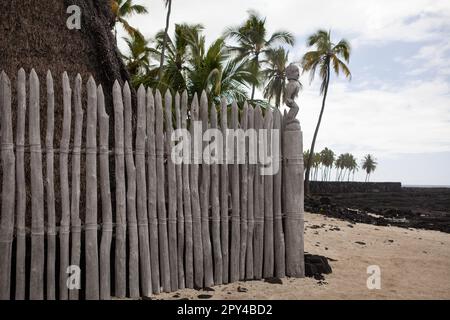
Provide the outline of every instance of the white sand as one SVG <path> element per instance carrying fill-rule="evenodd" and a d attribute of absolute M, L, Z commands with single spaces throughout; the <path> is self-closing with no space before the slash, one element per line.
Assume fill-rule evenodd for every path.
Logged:
<path fill-rule="evenodd" d="M 187 289 L 178 291 L 179 298 L 195 299 L 201 294 L 212 295 L 212 299 L 450 299 L 450 234 L 433 231 L 406 229 L 394 227 L 381 227 L 363 224 L 355 224 L 352 229 L 347 222 L 315 214 L 305 214 L 305 251 L 314 254 L 323 255 L 336 260 L 330 263 L 334 272 L 326 276 L 323 284 L 311 278 L 297 279 L 282 279 L 283 284 L 271 284 L 260 281 L 241 282 L 214 287 L 215 291 L 207 292 Z M 381 290 L 368 290 L 366 283 L 368 277 L 367 270 L 368 265 L 378 265 L 381 269 Z M 155 299 L 171 299 L 176 293 L 157 295 Z M 237 291 L 237 287 L 245 287 L 249 291 L 242 293 Z M 310 229 L 313 225 L 324 225 L 323 229 Z M 355 244 L 356 241 L 363 241 L 366 245 Z M 337 226 L 341 231 L 330 231 Z"/>

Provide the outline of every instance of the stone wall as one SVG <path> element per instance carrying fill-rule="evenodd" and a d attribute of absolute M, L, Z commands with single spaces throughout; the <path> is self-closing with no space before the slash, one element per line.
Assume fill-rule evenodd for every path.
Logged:
<path fill-rule="evenodd" d="M 401 191 L 402 187 L 400 182 L 339 182 L 333 182 L 311 181 L 310 184 L 310 189 L 311 193 L 315 194 L 334 193 L 347 193 L 358 192 L 362 193 L 379 192 L 397 192 Z"/>

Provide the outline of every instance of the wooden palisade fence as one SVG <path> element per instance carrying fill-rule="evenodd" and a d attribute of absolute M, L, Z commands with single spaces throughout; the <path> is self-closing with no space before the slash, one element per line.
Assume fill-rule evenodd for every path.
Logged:
<path fill-rule="evenodd" d="M 140 87 L 137 93 L 137 106 L 133 109 L 132 96 L 128 83 L 122 87 L 116 82 L 113 88 L 113 114 L 107 115 L 103 90 L 91 77 L 86 84 L 86 102 L 82 97 L 83 84 L 80 75 L 75 78 L 73 89 L 66 73 L 62 77 L 63 106 L 56 105 L 53 78 L 48 71 L 46 82 L 45 146 L 41 147 L 40 86 L 37 74 L 32 70 L 29 76 L 21 69 L 17 76 L 16 99 L 12 99 L 12 85 L 5 72 L 0 76 L 1 209 L 0 232 L 0 299 L 72 299 L 109 299 L 113 296 L 136 298 L 186 288 L 200 288 L 243 280 L 290 276 L 303 277 L 303 169 L 301 131 L 284 131 L 285 116 L 275 109 L 254 108 L 246 103 L 241 109 L 234 102 L 230 107 L 224 99 L 219 106 L 209 103 L 205 93 L 188 101 L 187 92 L 173 95 Z M 225 134 L 228 129 L 281 129 L 281 135 L 272 135 L 273 131 L 264 139 L 258 141 L 258 147 L 269 152 L 271 139 L 277 139 L 282 152 L 272 160 L 279 164 L 279 170 L 270 175 L 262 175 L 262 164 L 251 162 L 250 140 L 217 144 L 225 156 L 234 155 L 231 163 L 196 158 L 194 140 L 191 147 L 190 162 L 174 163 L 172 155 L 174 143 L 171 138 L 173 130 L 182 129 L 196 135 L 194 121 L 199 121 L 201 134 L 212 128 Z M 55 142 L 54 108 L 63 108 L 61 139 Z M 243 152 L 245 162 L 236 161 L 238 152 Z M 30 173 L 28 186 L 25 171 Z M 208 146 L 203 140 L 201 150 Z"/>

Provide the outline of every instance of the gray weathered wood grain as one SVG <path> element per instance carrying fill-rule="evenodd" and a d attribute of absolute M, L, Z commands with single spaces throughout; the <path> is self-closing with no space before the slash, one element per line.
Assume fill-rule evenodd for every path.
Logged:
<path fill-rule="evenodd" d="M 2 72 L 0 79 L 1 132 L 0 137 L 2 169 L 2 183 L 1 206 L 0 243 L 0 300 L 5 300 L 10 299 L 12 252 L 12 245 L 14 229 L 15 201 L 15 158 L 13 144 L 12 115 L 11 114 L 11 83 L 6 73 Z"/>
<path fill-rule="evenodd" d="M 139 250 L 138 227 L 136 209 L 136 171 L 134 162 L 133 151 L 132 113 L 131 91 L 127 82 L 123 87 L 124 109 L 124 136 L 125 156 L 127 189 L 126 194 L 126 207 L 127 215 L 128 237 L 129 248 L 128 255 L 128 268 L 129 294 L 131 298 L 135 298 L 139 297 Z"/>
<path fill-rule="evenodd" d="M 253 261 L 254 267 L 254 279 L 262 279 L 264 244 L 264 176 L 260 173 L 261 165 L 259 164 L 255 166 L 254 183 L 254 216 L 255 220 L 254 239 L 254 243 L 253 247 L 254 257 Z M 258 136 L 258 150 L 264 147 L 264 143 L 261 138 L 259 133 L 262 128 L 263 130 L 263 117 L 261 108 L 257 105 L 254 115 L 254 126 Z"/>
<path fill-rule="evenodd" d="M 80 266 L 81 252 L 81 230 L 80 207 L 80 190 L 81 176 L 80 169 L 83 122 L 84 113 L 82 106 L 82 79 L 80 73 L 76 77 L 73 97 L 75 117 L 74 128 L 74 134 L 72 152 L 72 174 L 70 214 L 71 214 L 71 265 Z M 69 291 L 69 300 L 79 300 L 79 290 L 81 289 L 73 288 Z"/>
<path fill-rule="evenodd" d="M 248 221 L 248 153 L 248 144 L 245 138 L 240 142 L 239 147 L 245 156 L 244 163 L 240 165 L 240 190 L 241 194 L 240 203 L 240 208 L 241 212 L 240 216 L 241 220 L 240 227 L 240 268 L 239 266 L 240 274 L 239 279 L 244 281 L 245 277 L 247 245 Z M 245 133 L 248 128 L 248 105 L 246 102 L 244 105 L 240 123 L 241 123 L 241 128 Z"/>
<path fill-rule="evenodd" d="M 204 286 L 209 287 L 214 286 L 214 281 L 211 240 L 209 224 L 210 224 L 209 214 L 210 198 L 210 165 L 206 163 L 204 158 L 201 167 L 200 199 L 201 209 L 201 218 L 202 236 L 203 250 L 204 272 Z M 206 92 L 203 90 L 200 101 L 200 117 L 202 124 L 202 133 L 204 134 L 209 128 L 208 102 Z M 203 142 L 202 152 L 207 143 Z"/>
<path fill-rule="evenodd" d="M 247 208 L 247 241 L 246 266 L 246 280 L 252 280 L 254 276 L 253 251 L 254 227 L 254 187 L 255 163 L 249 163 L 247 175 L 248 179 L 247 201 L 248 199 Z M 254 109 L 251 105 L 248 109 L 248 126 L 247 124 L 249 130 L 254 130 Z M 253 145 L 250 145 L 250 140 L 247 148 L 254 148 L 257 141 L 252 141 Z M 250 152 L 249 154 L 249 160 L 250 162 Z"/>
<path fill-rule="evenodd" d="M 168 219 L 169 245 L 169 257 L 171 290 L 175 292 L 178 288 L 178 279 L 177 234 L 177 183 L 176 178 L 175 165 L 171 158 L 173 145 L 171 138 L 173 130 L 172 111 L 172 96 L 169 90 L 167 90 L 165 96 L 165 153 L 167 156 L 167 163 L 166 167 L 167 171 L 167 197 Z"/>
<path fill-rule="evenodd" d="M 220 166 L 220 194 L 221 228 L 221 241 L 223 265 L 223 283 L 229 283 L 229 215 L 228 202 L 229 192 L 228 169 L 228 165 L 225 160 Z M 227 159 L 227 154 L 228 154 L 226 138 L 227 137 L 228 123 L 227 102 L 224 97 L 221 101 L 221 116 L 220 120 L 221 124 L 221 128 L 224 139 L 223 143 L 224 149 L 223 160 Z"/>
<path fill-rule="evenodd" d="M 148 194 L 147 198 L 148 202 L 148 213 L 150 237 L 151 270 L 152 282 L 152 289 L 153 293 L 160 293 L 160 287 L 159 245 L 158 232 L 157 203 L 157 183 L 155 141 L 155 109 L 154 98 L 151 90 L 149 87 L 147 91 L 147 167 L 148 179 L 147 177 L 148 187 Z"/>
<path fill-rule="evenodd" d="M 59 284 L 60 300 L 67 300 L 68 296 L 67 277 L 68 279 L 67 269 L 69 266 L 70 254 L 69 250 L 70 222 L 70 202 L 68 170 L 68 158 L 71 129 L 71 114 L 72 92 L 68 76 L 66 72 L 63 73 L 63 103 L 64 107 L 62 135 L 60 142 L 60 154 L 59 158 L 61 199 L 61 212 L 60 233 L 59 237 L 60 241 L 60 261 Z"/>
<path fill-rule="evenodd" d="M 164 120 L 164 114 L 161 93 L 157 89 L 155 96 L 155 110 L 156 154 L 156 161 L 157 195 L 157 207 L 158 217 L 159 239 L 159 247 L 160 257 L 159 257 L 161 277 L 162 287 L 164 292 L 171 292 L 170 268 L 168 236 L 166 203 L 165 188 L 165 177 L 164 154 L 164 134 L 163 130 Z"/>
<path fill-rule="evenodd" d="M 126 287 L 127 283 L 126 278 L 126 225 L 127 221 L 126 216 L 126 198 L 124 156 L 124 126 L 123 105 L 122 90 L 117 80 L 113 87 L 114 117 L 115 153 L 115 188 L 116 214 L 115 218 L 116 226 L 115 249 L 115 295 L 120 298 L 124 298 L 126 294 Z"/>
<path fill-rule="evenodd" d="M 111 297 L 111 252 L 113 225 L 111 194 L 109 163 L 109 117 L 105 109 L 105 99 L 103 90 L 101 85 L 97 87 L 98 109 L 99 135 L 99 163 L 100 185 L 102 220 L 102 230 L 100 248 L 100 299 L 105 300 L 109 300 Z"/>
<path fill-rule="evenodd" d="M 183 196 L 183 203 L 185 226 L 185 272 L 186 288 L 194 288 L 194 273 L 193 250 L 193 237 L 192 214 L 191 208 L 190 175 L 190 164 L 185 161 L 182 166 Z M 182 129 L 187 130 L 187 120 L 188 98 L 187 91 L 184 91 L 182 95 L 181 104 L 182 105 L 181 112 L 181 125 Z"/>
<path fill-rule="evenodd" d="M 50 71 L 48 71 L 46 80 L 47 94 L 47 121 L 45 145 L 46 145 L 46 179 L 45 183 L 47 199 L 47 260 L 46 264 L 47 276 L 46 300 L 55 300 L 55 287 L 56 243 L 55 201 L 54 180 L 54 152 L 53 148 L 54 138 L 54 88 L 53 79 Z"/>
<path fill-rule="evenodd" d="M 192 121 L 198 121 L 199 117 L 199 105 L 197 96 L 195 93 L 191 107 L 191 123 L 190 130 L 191 136 L 194 141 L 192 141 L 192 159 L 190 175 L 191 202 L 193 226 L 193 237 L 194 259 L 194 287 L 199 288 L 203 287 L 204 274 L 203 247 L 202 239 L 201 216 L 201 212 L 199 194 L 199 165 L 196 163 L 200 163 L 200 154 L 195 154 L 194 150 L 195 148 L 195 144 L 199 142 L 195 140 L 195 136 L 201 134 L 201 127 L 196 129 Z M 201 142 L 200 144 L 200 150 L 201 148 Z"/>
<path fill-rule="evenodd" d="M 90 77 L 87 84 L 87 115 L 86 138 L 86 207 L 85 230 L 85 245 L 86 275 L 85 296 L 87 300 L 99 300 L 99 268 L 98 245 L 98 223 L 97 218 L 98 214 L 97 181 L 97 112 L 98 107 L 97 96 L 97 87 L 94 79 Z"/>
<path fill-rule="evenodd" d="M 176 173 L 177 189 L 177 252 L 178 274 L 178 285 L 179 289 L 185 289 L 184 263 L 184 252 L 185 248 L 184 223 L 183 192 L 182 164 L 176 164 L 175 167 Z M 180 98 L 178 91 L 175 96 L 175 101 L 174 105 L 175 109 L 176 125 L 176 129 L 182 129 L 181 121 Z"/>
<path fill-rule="evenodd" d="M 26 74 L 23 68 L 21 68 L 18 73 L 17 84 L 17 104 L 16 127 L 16 200 L 16 244 L 16 277 L 15 300 L 25 300 L 26 280 L 26 270 L 25 266 L 26 248 L 26 235 L 25 224 L 26 202 L 25 164 L 24 159 L 25 131 L 26 105 Z"/>
<path fill-rule="evenodd" d="M 234 282 L 239 280 L 240 272 L 239 273 L 240 247 L 240 195 L 239 172 L 239 165 L 237 159 L 237 151 L 238 146 L 234 142 L 228 145 L 228 148 L 234 148 L 234 154 L 235 158 L 231 167 L 231 190 L 232 198 L 231 196 L 232 203 L 231 226 L 231 235 L 230 258 L 230 282 Z M 232 105 L 232 128 L 235 130 L 239 129 L 238 107 L 235 101 Z"/>
<path fill-rule="evenodd" d="M 137 198 L 136 197 L 137 208 L 139 240 L 140 269 L 141 295 L 148 297 L 152 294 L 152 288 L 149 241 L 149 230 L 147 210 L 147 193 L 146 176 L 145 161 L 146 139 L 146 89 L 141 85 L 138 90 L 137 118 L 136 133 L 136 145 L 135 149 L 136 169 L 136 176 Z"/>
<path fill-rule="evenodd" d="M 31 203 L 32 223 L 31 227 L 32 231 L 31 247 L 30 282 L 30 292 L 29 296 L 31 300 L 42 300 L 44 297 L 44 261 L 45 257 L 44 246 L 44 193 L 42 167 L 42 155 L 40 133 L 40 101 L 39 90 L 40 88 L 38 76 L 33 68 L 30 75 L 29 121 L 30 162 L 31 176 Z"/>
<path fill-rule="evenodd" d="M 214 284 L 219 285 L 223 283 L 223 266 L 221 242 L 220 225 L 221 220 L 220 217 L 220 206 L 219 185 L 220 181 L 219 172 L 219 159 L 211 164 L 211 187 L 210 196 L 211 202 L 212 234 L 212 239 L 214 262 Z M 215 105 L 212 105 L 210 115 L 210 124 L 212 130 L 218 130 L 218 123 L 217 110 Z M 217 148 L 223 149 L 223 140 L 221 145 L 219 141 L 215 141 Z M 218 157 L 224 152 L 219 150 L 215 150 L 216 157 Z M 220 152 L 220 154 L 216 153 Z"/>
<path fill-rule="evenodd" d="M 274 218 L 273 213 L 273 175 L 270 173 L 264 176 L 264 263 L 263 274 L 264 278 L 269 278 L 274 276 L 274 226 L 273 222 Z M 264 129 L 266 130 L 266 134 L 264 134 L 264 147 L 266 151 L 264 154 L 270 157 L 272 156 L 271 139 L 272 138 L 273 116 L 272 111 L 269 107 L 266 111 L 264 119 Z"/>
<path fill-rule="evenodd" d="M 275 265 L 275 276 L 279 278 L 285 278 L 285 247 L 283 226 L 281 201 L 282 193 L 282 169 L 281 150 L 280 151 L 280 154 L 276 160 L 274 157 L 274 161 L 278 161 L 279 170 L 275 175 L 273 179 L 273 199 L 274 221 L 274 243 Z M 277 141 L 273 141 L 278 144 L 281 148 L 282 144 L 281 139 L 281 113 L 279 109 L 274 109 L 274 130 L 279 130 L 279 136 Z"/>

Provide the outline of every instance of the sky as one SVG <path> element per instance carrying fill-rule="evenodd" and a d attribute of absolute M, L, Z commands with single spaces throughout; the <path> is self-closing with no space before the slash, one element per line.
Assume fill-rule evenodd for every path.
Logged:
<path fill-rule="evenodd" d="M 248 10 L 255 10 L 267 19 L 267 28 L 269 33 L 279 30 L 287 30 L 294 34 L 296 41 L 295 46 L 289 48 L 291 62 L 298 62 L 307 50 L 306 38 L 318 29 L 331 30 L 335 43 L 344 37 L 351 42 L 352 50 L 349 66 L 352 72 L 351 82 L 343 78 L 332 77 L 325 111 L 315 148 L 317 152 L 326 147 L 330 148 L 337 154 L 351 152 L 361 161 L 364 155 L 370 153 L 377 159 L 378 166 L 370 181 L 399 181 L 406 185 L 450 185 L 450 1 L 446 0 L 272 0 L 173 0 L 170 33 L 174 32 L 173 23 L 202 23 L 205 28 L 204 33 L 208 42 L 220 37 L 228 26 L 237 26 L 246 19 Z M 299 118 L 304 136 L 304 148 L 309 149 L 322 101 L 319 91 L 320 82 L 318 78 L 310 84 L 308 73 L 301 76 L 303 90 L 296 102 L 300 105 Z M 146 5 L 150 14 L 130 18 L 129 22 L 150 38 L 165 26 L 164 0 L 134 0 L 135 3 Z M 365 179 L 362 170 L 354 176 L 359 180 Z M 125 45 L 121 41 L 120 48 L 125 51 Z M 119 35 L 126 36 L 122 29 Z"/>

